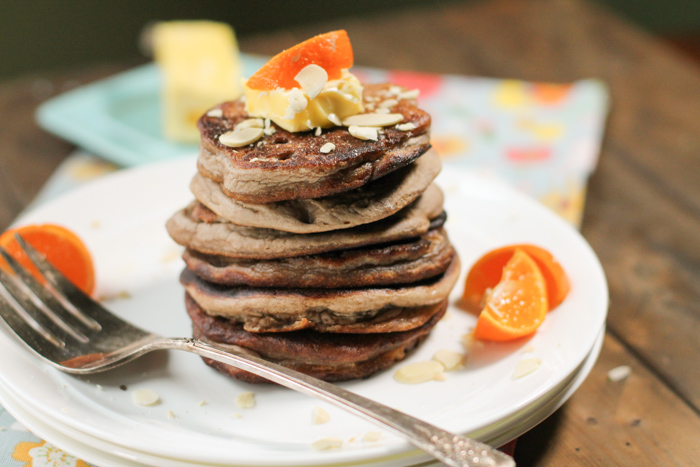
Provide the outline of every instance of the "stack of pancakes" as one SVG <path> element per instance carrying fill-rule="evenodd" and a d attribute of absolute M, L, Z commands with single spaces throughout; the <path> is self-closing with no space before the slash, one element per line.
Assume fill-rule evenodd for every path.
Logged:
<path fill-rule="evenodd" d="M 192 320 L 194 337 L 236 346 L 280 364 L 331 382 L 366 377 L 401 359 L 425 338 L 447 309 L 447 297 L 459 275 L 459 262 L 444 230 L 443 194 L 432 182 L 440 170 L 440 160 L 429 144 L 430 116 L 416 107 L 414 99 L 401 99 L 403 89 L 387 85 L 366 85 L 363 96 L 366 112 L 382 108 L 404 115 L 400 126 L 383 127 L 376 141 L 355 138 L 344 125 L 324 130 L 291 133 L 269 122 L 263 138 L 245 147 L 233 148 L 220 143 L 219 137 L 250 117 L 241 101 L 227 102 L 200 118 L 201 144 L 197 172 L 190 186 L 196 200 L 168 220 L 167 230 L 175 241 L 186 247 L 181 281 L 186 290 L 186 307 Z M 205 358 L 205 362 L 221 371 L 248 382 L 261 382 L 263 378 Z M 320 151 L 329 142 L 335 146 L 329 153 Z"/>

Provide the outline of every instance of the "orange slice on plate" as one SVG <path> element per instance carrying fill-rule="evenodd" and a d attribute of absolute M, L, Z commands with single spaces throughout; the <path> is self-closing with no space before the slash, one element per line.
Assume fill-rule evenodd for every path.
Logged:
<path fill-rule="evenodd" d="M 44 224 L 42 225 L 29 225 L 6 231 L 0 237 L 0 246 L 6 250 L 10 255 L 31 272 L 38 281 L 45 283 L 45 279 L 22 250 L 14 236 L 16 232 L 27 242 L 37 250 L 45 255 L 47 259 L 51 263 L 72 282 L 87 294 L 93 294 L 95 281 L 94 265 L 90 254 L 82 240 L 71 231 L 61 226 L 52 224 Z M 0 257 L 0 266 L 9 272 L 10 268 Z"/>
<path fill-rule="evenodd" d="M 329 80 L 341 78 L 341 69 L 347 69 L 353 66 L 353 50 L 345 30 L 338 30 L 316 36 L 292 47 L 280 53 L 272 58 L 247 80 L 247 86 L 252 89 L 261 90 L 273 90 L 278 88 L 291 89 L 300 86 L 294 78 L 307 65 L 314 64 L 324 68 L 328 75 Z"/>
<path fill-rule="evenodd" d="M 490 292 L 486 299 L 486 303 L 479 316 L 474 332 L 474 337 L 481 340 L 504 341 L 520 338 L 534 333 L 544 320 L 548 309 L 547 291 L 544 277 L 535 261 L 521 249 L 516 249 L 514 253 L 503 269 L 501 279 Z"/>
<path fill-rule="evenodd" d="M 546 250 L 538 246 L 527 244 L 505 246 L 489 252 L 480 258 L 472 267 L 467 277 L 463 297 L 463 303 L 466 309 L 473 312 L 479 312 L 483 306 L 483 298 L 486 291 L 494 288 L 501 279 L 504 267 L 513 256 L 516 248 L 526 252 L 538 266 L 544 278 L 547 288 L 547 296 L 550 310 L 556 308 L 566 297 L 570 289 L 568 278 L 560 263 Z"/>

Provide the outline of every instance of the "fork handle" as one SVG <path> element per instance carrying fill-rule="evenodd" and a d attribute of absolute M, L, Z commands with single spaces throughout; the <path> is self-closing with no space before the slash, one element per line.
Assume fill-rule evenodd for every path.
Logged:
<path fill-rule="evenodd" d="M 198 354 L 255 374 L 279 384 L 306 394 L 314 396 L 362 417 L 406 438 L 412 444 L 446 464 L 455 467 L 499 467 L 516 466 L 511 457 L 481 442 L 451 433 L 401 412 L 346 390 L 340 387 L 296 371 L 241 352 L 238 347 L 188 338 L 175 338 L 161 340 L 159 347 L 183 350 Z"/>

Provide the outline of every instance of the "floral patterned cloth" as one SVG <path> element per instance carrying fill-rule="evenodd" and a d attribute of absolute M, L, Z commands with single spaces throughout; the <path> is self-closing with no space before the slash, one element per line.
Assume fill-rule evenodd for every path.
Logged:
<path fill-rule="evenodd" d="M 18 422 L 4 409 L 0 407 L 0 467 L 88 467 L 91 465 L 42 440 L 27 430 L 22 424 Z"/>
<path fill-rule="evenodd" d="M 352 70 L 365 82 L 379 82 L 388 81 L 411 88 L 419 88 L 421 106 L 432 115 L 432 143 L 448 168 L 452 165 L 482 171 L 504 180 L 516 188 L 538 199 L 575 226 L 579 225 L 583 211 L 586 181 L 595 167 L 602 138 L 608 103 L 607 91 L 599 81 L 585 80 L 570 84 L 553 84 L 377 70 L 360 68 Z M 0 407 L 0 467 L 84 467 L 89 465 L 31 434 L 7 412 Z M 58 168 L 35 201 L 39 203 L 110 172 L 118 170 L 117 166 L 85 153 L 78 152 L 71 156 Z"/>
<path fill-rule="evenodd" d="M 596 80 L 584 80 L 569 84 L 540 83 L 406 72 L 353 69 L 362 82 L 390 82 L 420 91 L 419 105 L 432 115 L 431 141 L 447 166 L 453 165 L 487 172 L 504 180 L 519 190 L 540 200 L 575 226 L 580 226 L 584 202 L 586 181 L 596 165 L 603 134 L 608 105 L 608 94 L 604 85 Z"/>

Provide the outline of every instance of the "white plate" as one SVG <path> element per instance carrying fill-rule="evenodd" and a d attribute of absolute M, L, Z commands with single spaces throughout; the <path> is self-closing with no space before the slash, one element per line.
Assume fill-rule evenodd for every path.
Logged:
<path fill-rule="evenodd" d="M 52 444 L 77 457 L 100 467 L 183 467 L 194 464 L 174 459 L 159 457 L 129 449 L 89 435 L 62 424 L 47 414 L 36 412 L 32 403 L 22 399 L 22 394 L 14 394 L 0 383 L 0 403 L 19 421 L 36 434 Z M 546 418 L 564 403 L 582 383 L 592 368 L 600 352 L 604 337 L 604 330 L 601 330 L 593 349 L 576 372 L 563 383 L 541 399 L 526 408 L 506 421 L 491 427 L 481 433 L 482 440 L 492 445 L 500 446 L 519 436 Z M 443 465 L 437 462 L 431 462 L 431 457 L 417 452 L 414 457 L 381 463 L 383 467 Z M 493 433 L 491 437 L 485 432 Z"/>
<path fill-rule="evenodd" d="M 174 352 L 152 354 L 122 368 L 88 378 L 74 378 L 39 362 L 11 337 L 0 335 L 0 379 L 12 392 L 24 394 L 41 413 L 49 414 L 67 426 L 115 444 L 158 456 L 209 463 L 259 465 L 311 465 L 369 461 L 410 454 L 410 447 L 399 438 L 386 434 L 380 443 L 360 442 L 364 432 L 376 430 L 371 424 L 303 395 L 275 386 L 252 386 L 226 378 L 202 364 L 196 356 Z M 601 266 L 588 245 L 575 230 L 544 207 L 514 191 L 482 177 L 450 168 L 438 180 L 445 190 L 449 234 L 461 256 L 464 270 L 485 251 L 509 243 L 534 243 L 544 246 L 559 259 L 573 283 L 569 298 L 549 315 L 540 330 L 530 340 L 507 344 L 489 344 L 474 352 L 466 369 L 448 374 L 447 381 L 408 386 L 394 382 L 391 369 L 366 380 L 344 383 L 347 388 L 456 432 L 473 433 L 513 416 L 549 392 L 571 375 L 591 350 L 604 321 L 607 309 L 607 288 Z M 94 256 L 97 268 L 99 296 L 122 297 L 108 302 L 110 309 L 138 325 L 168 335 L 188 336 L 191 331 L 177 277 L 182 266 L 178 248 L 168 237 L 162 225 L 169 216 L 192 199 L 186 187 L 195 170 L 195 159 L 181 159 L 117 173 L 74 191 L 27 214 L 18 223 L 56 222 L 70 227 L 84 239 Z M 447 317 L 438 324 L 428 340 L 408 360 L 426 360 L 439 348 L 461 349 L 461 336 L 475 324 L 475 317 L 451 307 Z M 152 409 L 133 405 L 129 390 L 147 386 L 160 394 L 162 403 Z M 510 378 L 518 360 L 533 357 L 542 358 L 542 365 L 533 373 L 516 381 Z M 310 447 L 314 440 L 331 436 L 346 440 L 342 450 L 317 452 Z M 251 389 L 256 392 L 257 406 L 249 410 L 236 409 L 234 401 L 236 394 Z M 311 411 L 316 404 L 327 409 L 333 419 L 326 425 L 311 425 Z M 535 348 L 533 353 L 521 353 L 527 345 Z M 454 299 L 462 293 L 459 285 L 452 294 Z M 165 416 L 169 409 L 177 416 L 174 420 Z M 128 385 L 129 391 L 120 390 L 119 385 Z"/>

